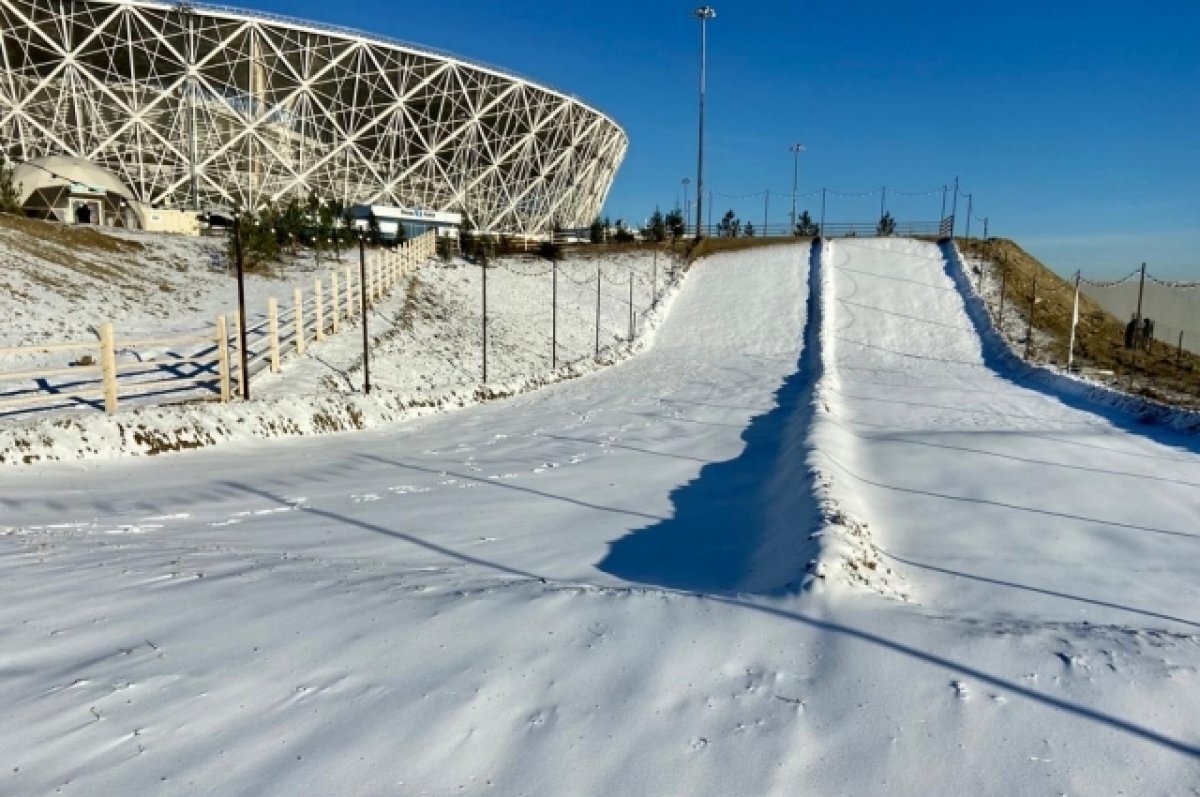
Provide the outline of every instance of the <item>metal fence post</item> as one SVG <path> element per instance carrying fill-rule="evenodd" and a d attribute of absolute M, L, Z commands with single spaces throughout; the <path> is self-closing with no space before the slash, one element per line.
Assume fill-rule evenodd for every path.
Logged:
<path fill-rule="evenodd" d="M 485 385 L 488 380 L 487 343 L 487 331 L 488 324 L 487 301 L 487 266 L 486 261 L 481 260 L 482 282 L 482 380 Z"/>
<path fill-rule="evenodd" d="M 1004 314 L 1006 293 L 1007 271 L 1007 253 L 1004 259 L 1004 264 L 1001 268 L 1002 275 L 998 317 L 999 319 L 1002 336 L 1004 331 Z"/>
<path fill-rule="evenodd" d="M 552 370 L 557 370 L 557 288 L 558 276 L 557 261 L 552 259 Z"/>
<path fill-rule="evenodd" d="M 232 345 L 236 350 L 236 358 L 231 352 L 231 360 L 238 363 L 236 372 L 237 376 L 236 384 L 238 393 L 244 397 L 245 395 L 244 383 L 247 378 L 246 370 L 243 364 L 247 361 L 242 357 L 241 334 L 241 316 L 240 312 L 235 312 L 233 317 L 232 338 Z"/>
<path fill-rule="evenodd" d="M 364 382 L 364 394 L 369 395 L 371 391 L 369 355 L 369 339 L 366 284 L 365 246 L 364 236 L 360 233 L 359 238 L 360 299 L 360 307 L 362 327 Z"/>
<path fill-rule="evenodd" d="M 596 283 L 597 287 L 596 302 L 595 331 L 595 350 L 594 357 L 598 358 L 600 346 L 600 327 L 601 305 L 601 269 L 597 265 L 597 274 Z"/>
<path fill-rule="evenodd" d="M 634 337 L 634 307 L 633 303 L 634 297 L 634 275 L 631 267 L 629 274 L 629 338 L 631 342 Z"/>
<path fill-rule="evenodd" d="M 1032 352 L 1032 335 L 1036 305 L 1036 275 L 1034 275 L 1032 285 L 1028 318 L 1027 323 L 1027 330 L 1025 356 L 1026 361 L 1030 359 Z"/>

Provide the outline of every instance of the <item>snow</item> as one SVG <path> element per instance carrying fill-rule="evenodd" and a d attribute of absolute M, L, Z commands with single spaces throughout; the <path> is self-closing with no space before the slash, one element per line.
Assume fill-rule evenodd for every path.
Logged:
<path fill-rule="evenodd" d="M 310 342 L 303 357 L 284 339 L 281 373 L 254 372 L 252 403 L 181 405 L 180 396 L 122 399 L 123 412 L 111 419 L 91 410 L 46 412 L 0 426 L 0 465 L 99 459 L 207 447 L 232 441 L 371 428 L 530 390 L 597 370 L 634 354 L 649 344 L 684 274 L 679 260 L 664 253 L 636 252 L 600 255 L 573 255 L 558 264 L 557 362 L 551 361 L 553 276 L 551 263 L 530 257 L 501 258 L 489 267 L 489 378 L 484 385 L 481 363 L 482 269 L 463 260 L 424 263 L 369 312 L 373 394 L 362 396 L 362 327 L 358 321 L 342 321 L 339 334 Z M 202 254 L 213 246 L 204 242 L 163 240 L 165 267 L 153 260 L 141 269 L 146 283 L 194 278 L 192 303 L 182 307 L 160 299 L 156 292 L 123 301 L 120 290 L 103 306 L 117 317 L 121 335 L 160 336 L 200 330 L 232 298 L 230 277 L 207 274 Z M 316 265 L 301 257 L 285 271 L 291 281 L 251 280 L 251 294 L 290 295 L 292 283 L 311 285 Z M 71 314 L 56 309 L 16 329 L 22 341 L 53 336 L 50 325 Z M 72 293 L 51 294 L 47 304 L 53 308 L 79 299 Z M 597 273 L 600 281 L 600 330 L 596 330 Z M 251 336 L 251 351 L 262 351 L 266 343 Z M 291 334 L 292 323 L 281 323 L 281 334 Z M 42 365 L 61 365 L 42 356 Z M 170 400 L 174 405 L 144 406 Z M 91 334 L 75 330 L 81 340 Z"/>
<path fill-rule="evenodd" d="M 166 458 L 14 469 L 0 485 L 0 711 L 5 716 L 0 793 L 370 794 L 1176 794 L 1199 788 L 1200 637 L 1196 569 L 1200 461 L 1196 441 L 1034 381 L 989 356 L 949 261 L 930 243 L 861 240 L 834 243 L 814 255 L 804 246 L 780 246 L 708 258 L 692 269 L 648 349 L 620 364 L 507 400 L 350 435 L 230 445 Z"/>

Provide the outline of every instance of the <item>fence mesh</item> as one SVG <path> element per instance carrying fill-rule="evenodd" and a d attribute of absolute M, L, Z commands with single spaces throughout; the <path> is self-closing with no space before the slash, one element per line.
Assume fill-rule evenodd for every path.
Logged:
<path fill-rule="evenodd" d="M 1138 273 L 1114 282 L 1097 282 L 1081 279 L 1081 291 L 1125 324 L 1138 314 L 1139 297 L 1141 293 L 1141 318 L 1151 321 L 1154 343 L 1174 347 L 1182 345 L 1184 350 L 1200 354 L 1200 283 L 1182 283 L 1162 281 L 1148 275 L 1143 283 Z"/>

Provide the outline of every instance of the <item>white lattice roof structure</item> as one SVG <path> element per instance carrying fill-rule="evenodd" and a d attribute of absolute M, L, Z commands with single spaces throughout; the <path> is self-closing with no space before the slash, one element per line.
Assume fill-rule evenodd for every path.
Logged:
<path fill-rule="evenodd" d="M 133 0 L 0 0 L 0 149 L 13 161 L 57 154 L 85 158 L 115 173 L 145 204 L 182 207 L 254 207 L 312 193 L 349 204 L 386 204 L 467 213 L 480 229 L 529 234 L 590 222 L 599 212 L 629 143 L 623 130 L 609 117 L 577 99 L 503 71 L 425 48 L 362 33 L 235 9 Z"/>

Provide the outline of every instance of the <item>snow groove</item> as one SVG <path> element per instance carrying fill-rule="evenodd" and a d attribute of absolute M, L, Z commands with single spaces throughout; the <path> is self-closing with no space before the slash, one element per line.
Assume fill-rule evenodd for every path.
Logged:
<path fill-rule="evenodd" d="M 836 252 L 834 244 L 817 239 L 813 244 L 810 263 L 808 310 L 805 333 L 803 366 L 812 385 L 811 416 L 806 463 L 808 479 L 819 515 L 819 529 L 811 535 L 818 543 L 818 556 L 809 565 L 806 589 L 820 582 L 865 588 L 891 599 L 910 600 L 910 590 L 902 575 L 890 566 L 873 540 L 871 528 L 862 518 L 864 509 L 857 494 L 841 485 L 828 465 L 844 470 L 854 465 L 859 449 L 858 437 L 836 421 L 840 385 L 837 363 L 835 296 L 831 263 L 826 261 Z"/>

